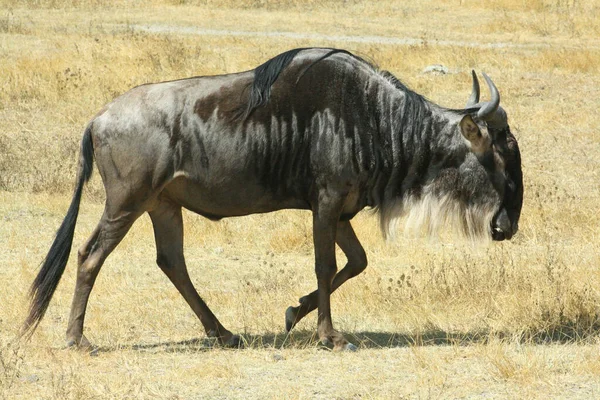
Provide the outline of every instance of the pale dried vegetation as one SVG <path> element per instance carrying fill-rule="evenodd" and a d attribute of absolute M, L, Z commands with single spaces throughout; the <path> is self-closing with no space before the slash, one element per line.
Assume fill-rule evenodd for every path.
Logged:
<path fill-rule="evenodd" d="M 591 398 L 600 396 L 600 122 L 600 39 L 600 2 L 571 0 L 334 1 L 300 0 L 174 1 L 39 0 L 26 2 L 6 0 L 0 2 L 0 379 L 0 398 L 358 398 L 441 397 Z M 76 256 L 72 258 L 43 323 L 29 343 L 15 340 L 27 308 L 27 291 L 65 213 L 74 181 L 78 146 L 85 123 L 110 99 L 140 83 L 251 69 L 281 51 L 298 46 L 345 47 L 391 71 L 415 90 L 445 106 L 462 107 L 470 91 L 470 70 L 486 71 L 497 83 L 522 150 L 525 179 L 525 201 L 519 235 L 511 242 L 473 248 L 444 237 L 436 241 L 401 237 L 396 243 L 383 242 L 375 218 L 365 211 L 354 224 L 371 261 L 368 270 L 332 296 L 334 323 L 361 348 L 355 354 L 332 354 L 318 349 L 314 335 L 316 316 L 310 314 L 289 337 L 283 333 L 283 310 L 315 287 L 309 213 L 292 211 L 213 222 L 186 213 L 186 255 L 193 281 L 225 326 L 243 335 L 247 349 L 232 352 L 214 348 L 184 301 L 156 267 L 151 223 L 143 216 L 105 265 L 90 300 L 86 333 L 101 348 L 95 357 L 61 349 L 74 282 Z M 73 253 L 95 226 L 102 209 L 102 187 L 97 174 L 86 190 L 77 227 Z M 289 32 L 324 36 L 200 34 L 141 31 L 140 25 L 226 31 Z M 342 36 L 420 39 L 412 44 L 359 42 Z M 451 70 L 447 75 L 423 75 L 424 66 L 441 62 Z"/>

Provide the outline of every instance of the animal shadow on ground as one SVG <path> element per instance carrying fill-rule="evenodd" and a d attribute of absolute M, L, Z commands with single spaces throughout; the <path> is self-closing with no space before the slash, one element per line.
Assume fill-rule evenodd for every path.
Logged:
<path fill-rule="evenodd" d="M 575 325 L 564 325 L 541 332 L 520 333 L 522 334 L 484 330 L 473 332 L 450 332 L 434 329 L 414 334 L 404 334 L 388 332 L 361 332 L 345 333 L 346 338 L 357 345 L 359 349 L 373 349 L 418 346 L 444 346 L 451 345 L 466 346 L 476 344 L 485 344 L 492 340 L 504 339 L 531 344 L 562 344 L 586 341 L 592 341 L 598 338 L 600 331 L 600 326 L 588 327 L 584 329 Z M 299 330 L 289 333 L 241 334 L 243 347 L 249 349 L 290 349 L 323 348 L 319 343 L 316 332 L 309 330 Z M 111 352 L 125 350 L 148 352 L 184 353 L 209 351 L 216 348 L 222 348 L 215 339 L 203 337 L 177 341 L 166 341 L 151 343 L 98 347 L 96 352 Z"/>

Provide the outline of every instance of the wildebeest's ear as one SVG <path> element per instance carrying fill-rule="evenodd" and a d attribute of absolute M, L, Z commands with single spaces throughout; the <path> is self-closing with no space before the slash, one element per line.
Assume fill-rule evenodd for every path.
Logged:
<path fill-rule="evenodd" d="M 470 115 L 465 115 L 460 122 L 460 126 L 462 135 L 469 141 L 471 145 L 471 149 L 475 152 L 483 152 L 488 146 L 490 142 L 489 136 L 487 131 L 484 127 L 483 130 L 473 119 Z"/>

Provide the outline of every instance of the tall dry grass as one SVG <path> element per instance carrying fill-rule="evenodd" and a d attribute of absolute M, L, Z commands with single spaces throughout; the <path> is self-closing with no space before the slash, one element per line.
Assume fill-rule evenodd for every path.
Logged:
<path fill-rule="evenodd" d="M 600 104 L 600 26 L 595 19 L 600 2 L 541 0 L 381 2 L 243 1 L 180 1 L 126 2 L 41 0 L 32 2 L 0 1 L 0 265 L 0 397 L 46 398 L 243 397 L 465 397 L 485 394 L 515 397 L 593 397 L 599 390 L 600 361 L 597 355 L 600 302 L 600 127 L 596 114 Z M 75 265 L 73 256 L 43 324 L 30 343 L 13 342 L 27 307 L 26 293 L 67 207 L 75 177 L 77 153 L 84 125 L 105 103 L 137 84 L 250 69 L 291 46 L 343 46 L 393 72 L 412 88 L 444 106 L 461 107 L 470 93 L 470 70 L 485 71 L 497 82 L 523 155 L 525 199 L 520 232 L 512 242 L 474 249 L 445 237 L 433 242 L 406 238 L 394 243 L 382 242 L 375 219 L 365 212 L 353 222 L 371 261 L 367 272 L 340 289 L 333 297 L 334 323 L 363 349 L 359 354 L 332 358 L 316 350 L 314 331 L 316 317 L 311 315 L 289 336 L 283 334 L 283 309 L 314 288 L 310 214 L 292 211 L 212 222 L 186 213 L 186 257 L 195 286 L 227 327 L 243 335 L 249 350 L 233 353 L 211 348 L 197 320 L 165 277 L 156 269 L 151 223 L 143 216 L 103 267 L 90 302 L 86 334 L 102 348 L 96 359 L 60 350 L 74 285 Z M 386 44 L 307 38 L 149 33 L 137 29 L 143 24 L 243 31 L 285 31 L 326 35 L 407 37 L 421 39 L 420 45 Z M 89 236 L 102 211 L 103 191 L 97 173 L 84 195 L 73 251 Z M 424 66 L 441 62 L 452 72 L 443 76 L 422 74 Z"/>

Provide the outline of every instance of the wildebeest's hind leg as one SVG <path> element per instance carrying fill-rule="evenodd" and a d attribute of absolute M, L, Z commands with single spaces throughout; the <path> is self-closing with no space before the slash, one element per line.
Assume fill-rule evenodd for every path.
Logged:
<path fill-rule="evenodd" d="M 349 221 L 339 221 L 337 229 L 336 242 L 347 257 L 347 264 L 335 277 L 332 284 L 332 292 L 339 288 L 343 283 L 364 271 L 367 265 L 367 258 L 365 252 L 356 235 Z M 309 294 L 299 299 L 300 306 L 295 307 L 291 306 L 286 311 L 286 331 L 290 331 L 300 320 L 313 310 L 317 308 L 318 294 L 318 289 Z"/>
<path fill-rule="evenodd" d="M 240 343 L 239 337 L 224 328 L 206 304 L 198 294 L 190 279 L 184 259 L 183 246 L 183 225 L 181 207 L 164 201 L 154 210 L 149 212 L 153 225 L 157 250 L 157 264 L 174 285 L 201 321 L 208 336 L 217 338 L 221 344 L 231 347 L 238 347 Z"/>
<path fill-rule="evenodd" d="M 66 336 L 68 347 L 76 346 L 83 349 L 89 348 L 90 344 L 83 334 L 84 321 L 88 299 L 98 274 L 105 260 L 120 242 L 129 230 L 135 220 L 141 213 L 121 212 L 114 216 L 109 214 L 107 207 L 99 223 L 91 235 L 78 252 L 78 266 L 76 284 Z"/>

